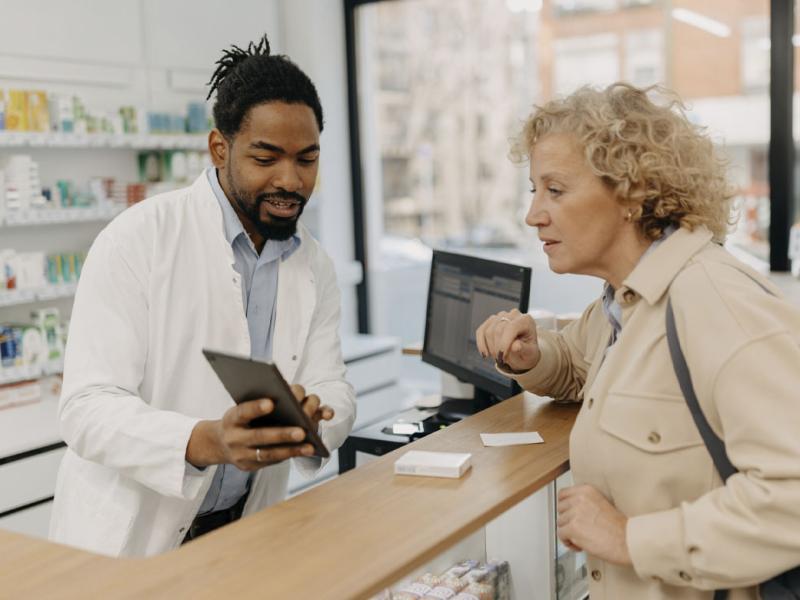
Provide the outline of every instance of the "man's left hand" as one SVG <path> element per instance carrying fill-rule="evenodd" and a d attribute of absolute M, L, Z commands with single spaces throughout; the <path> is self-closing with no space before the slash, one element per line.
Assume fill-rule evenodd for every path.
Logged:
<path fill-rule="evenodd" d="M 319 397 L 313 394 L 307 397 L 303 386 L 295 384 L 291 386 L 292 391 L 306 414 L 318 428 L 321 420 L 330 421 L 334 415 L 334 409 L 326 405 L 321 405 Z"/>
<path fill-rule="evenodd" d="M 561 490 L 558 495 L 558 508 L 557 531 L 559 539 L 572 550 L 584 551 L 596 558 L 616 564 L 627 566 L 632 564 L 627 545 L 626 536 L 627 517 L 615 508 L 597 489 L 589 485 L 578 485 Z"/>

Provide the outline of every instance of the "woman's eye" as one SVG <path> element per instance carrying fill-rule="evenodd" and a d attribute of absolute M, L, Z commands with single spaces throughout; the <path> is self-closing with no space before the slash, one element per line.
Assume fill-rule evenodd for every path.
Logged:
<path fill-rule="evenodd" d="M 562 192 L 562 191 L 556 188 L 551 187 L 547 189 L 549 191 L 551 195 L 556 196 L 560 195 Z"/>

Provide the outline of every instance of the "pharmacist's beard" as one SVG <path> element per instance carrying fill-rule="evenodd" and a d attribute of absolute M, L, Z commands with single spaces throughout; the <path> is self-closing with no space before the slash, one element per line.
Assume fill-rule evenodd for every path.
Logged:
<path fill-rule="evenodd" d="M 307 202 L 307 198 L 298 193 L 284 191 L 261 194 L 254 196 L 241 191 L 234 183 L 230 169 L 226 169 L 226 176 L 230 192 L 239 209 L 244 213 L 261 236 L 266 240 L 274 240 L 281 241 L 289 239 L 296 234 L 297 224 Z M 280 217 L 273 215 L 269 215 L 269 223 L 261 220 L 261 205 L 271 200 L 279 200 L 299 203 L 299 209 L 296 215 L 289 217 Z"/>

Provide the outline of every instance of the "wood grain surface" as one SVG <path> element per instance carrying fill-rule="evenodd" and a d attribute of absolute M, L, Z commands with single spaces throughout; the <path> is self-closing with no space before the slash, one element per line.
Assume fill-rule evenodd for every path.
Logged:
<path fill-rule="evenodd" d="M 264 598 L 332 600 L 366 598 L 403 577 L 554 479 L 568 469 L 568 438 L 578 407 L 549 404 L 529 395 L 519 395 L 468 419 L 397 450 L 296 497 L 216 531 L 165 555 L 144 559 L 112 559 L 0 530 L 0 598 Z M 393 475 L 393 462 L 409 449 L 471 452 L 473 468 L 458 480 Z M 484 448 L 480 440 L 480 432 L 539 431 L 546 443 L 536 445 Z"/>

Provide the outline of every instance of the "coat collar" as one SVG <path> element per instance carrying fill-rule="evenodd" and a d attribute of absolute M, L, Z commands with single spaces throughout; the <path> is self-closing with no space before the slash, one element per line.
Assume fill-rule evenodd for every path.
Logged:
<path fill-rule="evenodd" d="M 712 233 L 704 226 L 698 226 L 692 231 L 685 228 L 680 228 L 650 253 L 643 257 L 635 268 L 623 282 L 622 288 L 616 292 L 624 296 L 630 290 L 637 293 L 651 305 L 659 301 L 667 290 L 674 279 L 694 255 L 707 246 L 712 237 Z"/>
<path fill-rule="evenodd" d="M 197 205 L 198 210 L 205 218 L 206 224 L 212 227 L 214 231 L 209 231 L 210 238 L 220 245 L 220 252 L 227 256 L 231 265 L 235 264 L 234 254 L 225 232 L 225 223 L 221 206 L 204 170 L 189 188 L 192 196 Z M 301 255 L 308 251 L 310 233 L 302 222 L 298 222 L 296 235 L 299 243 L 290 256 Z"/>

